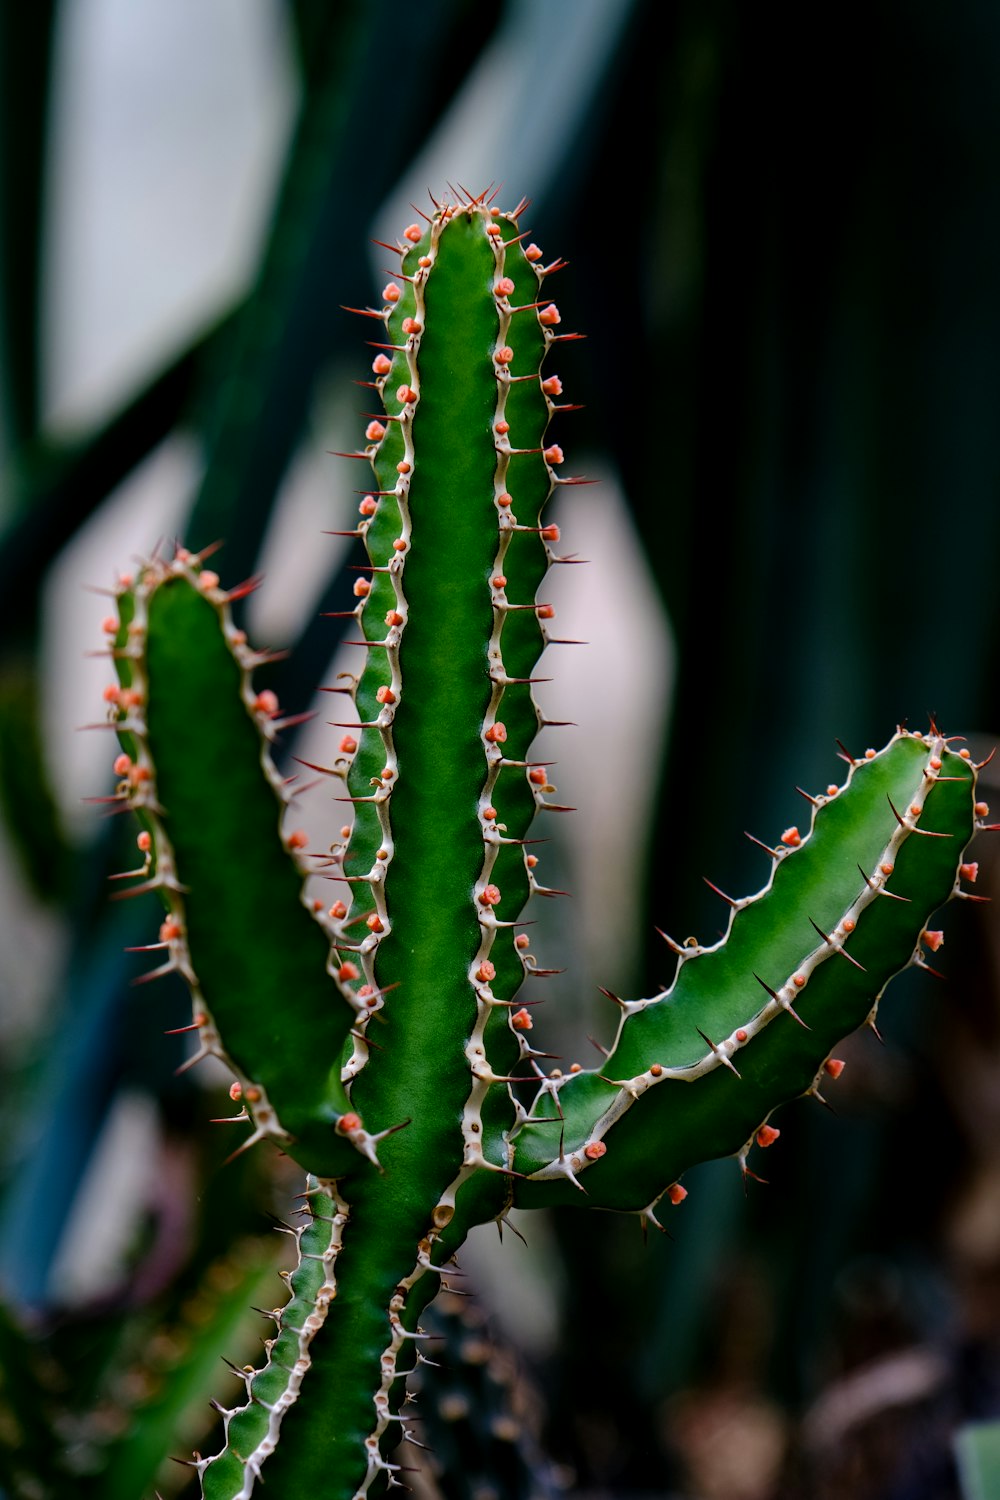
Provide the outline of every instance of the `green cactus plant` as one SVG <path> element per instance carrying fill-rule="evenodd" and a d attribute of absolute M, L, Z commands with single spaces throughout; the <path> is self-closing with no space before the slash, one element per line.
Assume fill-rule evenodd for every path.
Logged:
<path fill-rule="evenodd" d="M 363 670 L 334 689 L 345 703 L 325 766 L 349 811 L 340 840 L 317 852 L 284 815 L 288 795 L 268 751 L 285 720 L 272 694 L 251 685 L 257 655 L 230 619 L 228 592 L 202 555 L 155 556 L 122 582 L 105 627 L 119 679 L 105 694 L 121 746 L 115 802 L 135 808 L 141 827 L 134 891 L 157 889 L 165 902 L 159 972 L 180 971 L 193 992 L 197 1059 L 216 1054 L 231 1066 L 252 1142 L 269 1137 L 307 1172 L 298 1262 L 262 1369 L 245 1373 L 246 1397 L 226 1410 L 222 1451 L 193 1459 L 208 1500 L 245 1500 L 263 1480 L 271 1498 L 364 1496 L 399 1482 L 396 1440 L 408 1437 L 404 1378 L 421 1357 L 421 1315 L 470 1229 L 518 1209 L 569 1203 L 634 1213 L 655 1225 L 658 1204 L 683 1201 L 683 1172 L 705 1158 L 734 1154 L 748 1176 L 750 1152 L 775 1140 L 774 1108 L 837 1077 L 836 1042 L 874 1016 L 888 978 L 939 945 L 930 914 L 976 878 L 965 845 L 985 817 L 970 756 L 938 733 L 897 732 L 882 751 L 852 760 L 846 782 L 813 798 L 810 830 L 783 832 L 765 888 L 732 906 L 726 938 L 711 947 L 673 944 L 678 968 L 671 987 L 645 1000 L 619 1000 L 616 1041 L 599 1068 L 562 1071 L 534 1046 L 534 1014 L 518 990 L 535 963 L 519 914 L 538 883 L 530 830 L 536 813 L 557 807 L 547 767 L 531 758 L 540 719 L 530 689 L 553 611 L 540 593 L 559 533 L 540 513 L 561 476 L 562 451 L 545 436 L 562 384 L 542 363 L 565 334 L 544 285 L 552 270 L 510 214 L 467 194 L 403 231 L 399 274 L 384 288 L 373 371 L 383 407 L 365 433 L 376 482 L 361 498 L 359 529 L 371 559 L 354 586 Z M 310 872 L 343 882 L 329 906 L 304 894 Z"/>

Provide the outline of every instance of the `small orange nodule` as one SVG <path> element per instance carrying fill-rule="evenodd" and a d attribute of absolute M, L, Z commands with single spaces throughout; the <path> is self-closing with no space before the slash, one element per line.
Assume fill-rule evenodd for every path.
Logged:
<path fill-rule="evenodd" d="M 962 747 L 958 753 L 960 757 L 967 760 L 971 759 L 971 753 L 967 747 Z"/>
<path fill-rule="evenodd" d="M 527 246 L 524 251 L 525 257 L 529 262 L 536 262 L 542 258 L 543 252 L 536 244 L 532 243 Z"/>
<path fill-rule="evenodd" d="M 144 830 L 137 835 L 136 842 L 138 849 L 143 853 L 147 853 L 151 850 L 152 844 L 151 834 L 148 831 Z"/>
<path fill-rule="evenodd" d="M 502 589 L 506 586 L 507 580 L 506 576 L 502 574 L 495 574 L 491 580 L 492 586 L 498 589 Z"/>
<path fill-rule="evenodd" d="M 118 684 L 110 684 L 104 688 L 102 695 L 103 701 L 112 704 L 117 704 L 120 702 L 121 690 Z"/>
<path fill-rule="evenodd" d="M 200 572 L 197 579 L 199 590 L 207 592 L 219 586 L 219 575 L 212 570 L 205 569 Z"/>
<path fill-rule="evenodd" d="M 359 505 L 359 511 L 361 515 L 369 517 L 375 514 L 377 509 L 377 503 L 373 496 L 366 496 L 361 501 Z"/>
<path fill-rule="evenodd" d="M 133 763 L 130 757 L 126 754 L 122 753 L 117 756 L 113 763 L 113 770 L 117 776 L 126 776 L 133 770 Z"/>
<path fill-rule="evenodd" d="M 543 393 L 549 396 L 555 396 L 563 393 L 563 385 L 560 377 L 556 375 L 552 375 L 542 381 L 541 386 Z"/>
<path fill-rule="evenodd" d="M 560 540 L 560 529 L 557 525 L 553 523 L 542 528 L 540 534 L 543 540 L 548 541 L 556 542 Z"/>
<path fill-rule="evenodd" d="M 526 1009 L 523 1007 L 511 1015 L 511 1024 L 515 1029 L 522 1030 L 528 1030 L 532 1029 L 533 1023 L 530 1015 Z"/>
<path fill-rule="evenodd" d="M 296 829 L 289 834 L 287 840 L 287 844 L 290 849 L 304 849 L 308 844 L 308 835 L 303 829 Z"/>
<path fill-rule="evenodd" d="M 489 983 L 496 977 L 496 969 L 492 962 L 488 960 L 483 960 L 480 964 L 476 972 L 476 979 L 482 983 Z"/>
<path fill-rule="evenodd" d="M 570 1067 L 569 1072 L 572 1074 L 579 1073 L 583 1071 L 582 1066 L 578 1063 L 573 1062 Z"/>
<path fill-rule="evenodd" d="M 495 224 L 491 224 L 485 227 L 487 235 L 494 238 L 501 236 L 502 231 L 499 225 Z"/>
<path fill-rule="evenodd" d="M 494 821 L 497 817 L 497 810 L 493 806 L 489 806 L 485 808 L 484 807 L 482 815 L 485 821 Z"/>
<path fill-rule="evenodd" d="M 941 930 L 925 930 L 921 934 L 921 940 L 928 949 L 933 952 L 937 952 L 944 942 L 944 932 Z"/>
<path fill-rule="evenodd" d="M 504 345 L 496 350 L 494 356 L 496 363 L 502 366 L 508 366 L 513 361 L 514 355 L 513 349 L 509 346 Z"/>
<path fill-rule="evenodd" d="M 381 686 L 376 693 L 376 699 L 379 703 L 390 705 L 396 703 L 396 695 L 390 687 L 386 686 Z"/>
<path fill-rule="evenodd" d="M 932 770 L 936 771 L 941 770 L 942 762 L 939 756 L 932 756 L 929 761 L 929 765 Z"/>
<path fill-rule="evenodd" d="M 845 933 L 849 934 L 855 930 L 856 924 L 854 920 L 850 918 L 845 918 L 841 924 L 842 929 Z"/>
<path fill-rule="evenodd" d="M 362 578 L 355 581 L 353 585 L 353 592 L 356 598 L 366 598 L 371 590 L 371 585 L 370 581 Z"/>
<path fill-rule="evenodd" d="M 845 1060 L 830 1057 L 826 1060 L 823 1066 L 827 1075 L 833 1079 L 839 1078 L 843 1071 L 845 1066 Z"/>
<path fill-rule="evenodd" d="M 756 1133 L 756 1140 L 758 1145 L 763 1148 L 770 1147 L 778 1138 L 781 1132 L 776 1128 L 766 1124 L 760 1127 Z"/>
<path fill-rule="evenodd" d="M 797 827 L 793 826 L 786 829 L 781 835 L 781 841 L 785 846 L 790 848 L 797 847 L 801 842 L 801 836 Z"/>
<path fill-rule="evenodd" d="M 119 622 L 117 618 L 109 615 L 104 618 L 101 623 L 101 628 L 103 633 L 111 635 L 117 634 L 119 627 Z"/>
<path fill-rule="evenodd" d="M 395 610 L 391 610 L 386 613 L 385 622 L 387 626 L 394 627 L 401 627 L 404 623 L 404 616 Z"/>
<path fill-rule="evenodd" d="M 234 1081 L 229 1088 L 229 1096 L 234 1102 L 239 1101 L 242 1097 L 243 1092 L 242 1085 L 239 1081 Z"/>
<path fill-rule="evenodd" d="M 404 384 L 397 388 L 396 396 L 399 401 L 405 404 L 415 402 L 417 398 L 417 392 L 410 386 Z"/>
<path fill-rule="evenodd" d="M 497 721 L 484 731 L 484 739 L 491 744 L 501 744 L 505 742 L 507 738 L 507 733 L 505 725 L 501 721 Z"/>
<path fill-rule="evenodd" d="M 393 304 L 397 302 L 402 294 L 399 286 L 393 282 L 389 282 L 383 289 L 382 294 L 383 301 Z"/>
<path fill-rule="evenodd" d="M 527 934 L 521 933 L 516 936 L 514 940 L 514 947 L 522 951 L 528 948 L 530 940 Z"/>
<path fill-rule="evenodd" d="M 337 1123 L 336 1129 L 343 1134 L 349 1134 L 360 1129 L 362 1124 L 360 1116 L 353 1112 L 347 1112 L 341 1116 Z"/>
<path fill-rule="evenodd" d="M 959 867 L 959 876 L 973 884 L 977 881 L 979 869 L 979 865 L 977 861 L 962 864 Z"/>
<path fill-rule="evenodd" d="M 397 537 L 392 543 L 393 549 L 397 552 L 401 553 L 405 551 L 407 547 L 407 543 L 405 539 L 401 537 Z"/>
<path fill-rule="evenodd" d="M 830 783 L 827 788 L 826 791 L 827 796 L 834 797 L 838 795 L 840 789 L 838 785 Z"/>
<path fill-rule="evenodd" d="M 484 887 L 478 898 L 480 904 L 487 908 L 495 905 L 499 903 L 501 899 L 501 893 L 498 887 L 493 884 L 489 884 Z"/>
<path fill-rule="evenodd" d="M 431 266 L 433 262 L 431 257 L 426 255 L 419 258 L 418 263 L 422 268 L 427 268 Z"/>
<path fill-rule="evenodd" d="M 375 374 L 379 376 L 387 375 L 391 368 L 391 361 L 385 354 L 379 353 L 372 362 L 372 369 Z"/>
<path fill-rule="evenodd" d="M 269 717 L 275 717 L 279 711 L 279 702 L 276 694 L 268 688 L 257 694 L 254 703 L 254 708 L 259 712 Z"/>
<path fill-rule="evenodd" d="M 343 982 L 353 981 L 359 977 L 359 971 L 356 965 L 352 962 L 348 960 L 343 962 L 338 969 L 338 978 Z"/>
<path fill-rule="evenodd" d="M 663 1075 L 663 1070 L 662 1065 L 655 1063 L 650 1066 L 649 1072 L 652 1076 L 657 1078 Z"/>
<path fill-rule="evenodd" d="M 561 322 L 561 316 L 555 303 L 551 303 L 538 311 L 538 322 L 547 327 L 556 325 Z"/>
<path fill-rule="evenodd" d="M 338 900 L 333 903 L 329 909 L 329 916 L 338 921 L 347 915 L 347 906 L 342 900 Z"/>
<path fill-rule="evenodd" d="M 407 226 L 404 231 L 404 237 L 409 241 L 414 244 L 418 243 L 422 237 L 422 230 L 418 224 L 414 223 Z"/>
<path fill-rule="evenodd" d="M 536 616 L 540 619 L 551 619 L 555 617 L 555 608 L 550 604 L 541 604 L 536 607 Z"/>
<path fill-rule="evenodd" d="M 736 1031 L 735 1036 L 738 1043 L 743 1044 L 748 1040 L 748 1032 L 744 1029 L 740 1029 Z"/>
<path fill-rule="evenodd" d="M 407 460 L 401 460 L 396 466 L 397 472 L 404 476 L 410 473 L 412 466 Z"/>
<path fill-rule="evenodd" d="M 547 778 L 547 774 L 544 768 L 538 767 L 534 767 L 528 771 L 528 779 L 534 785 L 541 786 L 545 785 Z"/>
<path fill-rule="evenodd" d="M 528 869 L 534 869 L 538 863 L 538 857 L 533 854 L 525 855 L 525 863 Z"/>
<path fill-rule="evenodd" d="M 411 317 L 406 317 L 402 323 L 402 330 L 408 335 L 417 334 L 422 332 L 422 324 L 418 319 Z"/>
<path fill-rule="evenodd" d="M 348 734 L 341 739 L 338 749 L 343 753 L 348 754 L 352 754 L 358 749 L 358 742 L 352 735 Z"/>
<path fill-rule="evenodd" d="M 504 436 L 508 434 L 510 430 L 510 424 L 505 420 L 498 420 L 494 425 L 496 433 L 501 436 Z"/>
<path fill-rule="evenodd" d="M 182 929 L 179 923 L 173 918 L 167 918 L 161 925 L 159 931 L 159 936 L 161 941 L 166 942 L 180 938 L 182 935 Z"/>
<path fill-rule="evenodd" d="M 876 751 L 872 748 L 868 748 L 865 752 L 865 759 L 870 760 L 874 759 L 876 756 Z"/>
<path fill-rule="evenodd" d="M 515 282 L 510 278 L 505 276 L 498 279 L 494 286 L 494 290 L 497 295 L 505 297 L 513 293 L 515 289 Z"/>
<path fill-rule="evenodd" d="M 977 817 L 986 817 L 989 813 L 989 805 L 984 801 L 977 801 L 974 805 L 974 812 Z"/>
<path fill-rule="evenodd" d="M 553 465 L 563 464 L 564 460 L 564 456 L 563 451 L 559 445 L 554 444 L 544 450 L 543 456 L 548 464 Z"/>
<path fill-rule="evenodd" d="M 384 925 L 380 916 L 376 913 L 372 913 L 366 919 L 366 926 L 374 933 L 382 933 L 384 930 Z"/>
<path fill-rule="evenodd" d="M 505 509 L 510 507 L 513 502 L 513 496 L 508 492 L 505 491 L 498 494 L 496 498 L 496 502 L 498 506 Z"/>
<path fill-rule="evenodd" d="M 377 420 L 372 420 L 368 424 L 365 430 L 365 435 L 368 440 L 372 442 L 379 442 L 385 435 L 385 428 L 383 424 Z"/>
<path fill-rule="evenodd" d="M 797 973 L 792 976 L 792 983 L 796 988 L 800 988 L 804 987 L 807 981 L 806 976 L 800 973 Z"/>
<path fill-rule="evenodd" d="M 887 877 L 893 873 L 894 866 L 890 861 L 886 861 L 880 864 L 879 868 L 882 874 Z"/>
<path fill-rule="evenodd" d="M 607 1150 L 606 1145 L 602 1140 L 589 1142 L 584 1149 L 584 1155 L 589 1161 L 598 1160 L 606 1154 Z"/>
<path fill-rule="evenodd" d="M 679 1183 L 674 1182 L 667 1190 L 667 1195 L 672 1205 L 677 1206 L 688 1196 L 688 1190 Z"/>

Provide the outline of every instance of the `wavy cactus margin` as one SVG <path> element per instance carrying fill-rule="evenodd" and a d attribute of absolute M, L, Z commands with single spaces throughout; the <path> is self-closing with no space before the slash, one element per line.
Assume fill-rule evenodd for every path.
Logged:
<path fill-rule="evenodd" d="M 373 369 L 382 407 L 365 431 L 376 482 L 362 494 L 358 529 L 370 556 L 354 587 L 362 672 L 331 689 L 344 703 L 326 766 L 348 811 L 339 840 L 318 852 L 284 814 L 292 795 L 274 769 L 269 744 L 288 719 L 251 677 L 261 660 L 229 618 L 230 592 L 200 556 L 155 557 L 120 584 L 117 613 L 104 622 L 119 680 L 104 694 L 121 743 L 115 801 L 138 812 L 140 861 L 132 891 L 159 890 L 165 905 L 154 974 L 179 970 L 193 991 L 194 1061 L 215 1054 L 231 1066 L 249 1144 L 269 1136 L 308 1172 L 297 1265 L 261 1370 L 245 1372 L 245 1400 L 226 1411 L 223 1450 L 195 1461 L 207 1500 L 246 1500 L 265 1479 L 271 1498 L 364 1496 L 401 1483 L 397 1440 L 409 1438 L 404 1377 L 422 1357 L 420 1319 L 470 1228 L 521 1208 L 566 1203 L 634 1212 L 653 1224 L 661 1202 L 680 1203 L 685 1169 L 709 1157 L 734 1154 L 747 1175 L 751 1150 L 774 1142 L 774 1108 L 839 1076 L 836 1042 L 874 1016 L 887 979 L 941 944 L 930 914 L 976 878 L 964 848 L 985 817 L 970 756 L 937 733 L 897 732 L 882 751 L 851 761 L 847 782 L 813 798 L 809 831 L 784 831 L 763 890 L 731 905 L 727 936 L 711 948 L 679 944 L 673 985 L 646 1000 L 619 1000 L 616 1040 L 600 1068 L 559 1070 L 532 1044 L 534 1016 L 519 987 L 537 968 L 519 913 L 537 884 L 533 818 L 558 808 L 546 765 L 531 758 L 540 722 L 531 684 L 554 610 L 539 594 L 560 535 L 540 514 L 561 477 L 562 450 L 545 436 L 562 384 L 542 363 L 564 334 L 544 283 L 553 270 L 517 223 L 484 196 L 464 197 L 403 232 L 399 270 L 384 288 Z M 330 906 L 307 894 L 307 873 L 344 883 Z"/>

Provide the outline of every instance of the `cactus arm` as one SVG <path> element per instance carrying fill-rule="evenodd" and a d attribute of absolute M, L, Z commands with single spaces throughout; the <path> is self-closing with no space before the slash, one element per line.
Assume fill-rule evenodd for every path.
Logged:
<path fill-rule="evenodd" d="M 249 671 L 259 662 L 232 625 L 216 575 L 182 555 L 170 562 L 151 561 L 119 599 L 119 620 L 108 620 L 121 686 L 109 692 L 111 716 L 121 739 L 119 799 L 135 807 L 144 826 L 138 840 L 145 859 L 136 890 L 158 889 L 168 908 L 157 945 L 165 957 L 157 973 L 177 968 L 191 987 L 200 1055 L 222 1055 L 242 1081 L 242 1096 L 254 1122 L 253 1139 L 268 1135 L 304 1164 L 334 1177 L 357 1165 L 357 1149 L 373 1153 L 372 1141 L 360 1127 L 343 1134 L 339 1122 L 356 1123 L 339 1077 L 340 1059 L 355 1017 L 327 973 L 329 935 L 304 904 L 299 836 L 279 829 L 286 795 L 268 752 L 276 705 L 252 689 Z"/>
<path fill-rule="evenodd" d="M 793 829 L 773 856 L 769 882 L 758 895 L 733 903 L 728 933 L 715 947 L 680 949 L 676 977 L 669 990 L 649 1000 L 622 1003 L 616 1043 L 601 1069 L 547 1080 L 534 1106 L 550 1123 L 527 1122 L 517 1141 L 519 1204 L 581 1201 L 580 1187 L 594 1206 L 646 1211 L 695 1161 L 736 1154 L 744 1168 L 751 1147 L 774 1139 L 766 1118 L 777 1105 L 804 1092 L 818 1092 L 830 1050 L 844 1035 L 873 1018 L 888 978 L 910 963 L 923 963 L 922 935 L 933 911 L 958 889 L 955 870 L 975 825 L 975 767 L 937 736 L 925 737 L 900 731 L 880 754 L 853 764 L 847 784 L 815 799 L 811 833 L 801 840 Z M 554 1097 L 562 1118 L 552 1122 Z"/>

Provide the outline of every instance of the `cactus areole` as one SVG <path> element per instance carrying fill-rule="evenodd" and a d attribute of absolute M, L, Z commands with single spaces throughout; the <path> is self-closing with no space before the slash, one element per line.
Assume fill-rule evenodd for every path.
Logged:
<path fill-rule="evenodd" d="M 265 1481 L 268 1500 L 365 1496 L 398 1483 L 409 1433 L 404 1376 L 422 1356 L 420 1317 L 470 1228 L 519 1208 L 568 1203 L 637 1213 L 646 1223 L 687 1196 L 680 1176 L 702 1159 L 733 1154 L 742 1166 L 779 1134 L 768 1118 L 780 1103 L 833 1082 L 843 1065 L 830 1053 L 844 1035 L 873 1017 L 887 979 L 941 942 L 926 926 L 934 910 L 975 877 L 963 853 L 978 818 L 974 765 L 938 734 L 896 733 L 883 750 L 852 762 L 845 782 L 814 798 L 810 828 L 781 835 L 764 889 L 732 904 L 726 938 L 710 947 L 680 946 L 673 985 L 648 999 L 618 1000 L 618 1034 L 599 1069 L 560 1069 L 536 1046 L 536 1009 L 519 991 L 534 962 L 518 920 L 537 879 L 528 834 L 536 814 L 558 806 L 546 767 L 531 758 L 540 721 L 530 682 L 553 615 L 543 589 L 559 530 L 542 518 L 564 458 L 546 432 L 562 388 L 551 357 L 564 335 L 539 248 L 484 196 L 446 206 L 402 232 L 399 265 L 372 317 L 374 387 L 382 401 L 365 432 L 374 479 L 360 501 L 358 529 L 371 560 L 354 585 L 361 674 L 335 683 L 337 711 L 324 767 L 344 810 L 342 837 L 318 850 L 293 820 L 268 748 L 284 720 L 273 694 L 251 684 L 258 657 L 229 618 L 229 594 L 199 556 L 155 557 L 120 585 L 117 616 L 105 621 L 119 680 L 104 693 L 120 742 L 118 795 L 140 819 L 135 888 L 160 891 L 162 970 L 183 974 L 194 997 L 192 1062 L 211 1053 L 231 1066 L 248 1144 L 269 1136 L 308 1173 L 298 1261 L 263 1364 L 229 1400 L 219 1452 L 194 1459 L 208 1500 L 246 1500 Z M 328 909 L 303 895 L 307 872 L 335 877 Z M 520 1102 L 510 1080 L 534 1080 L 534 1103 Z"/>

